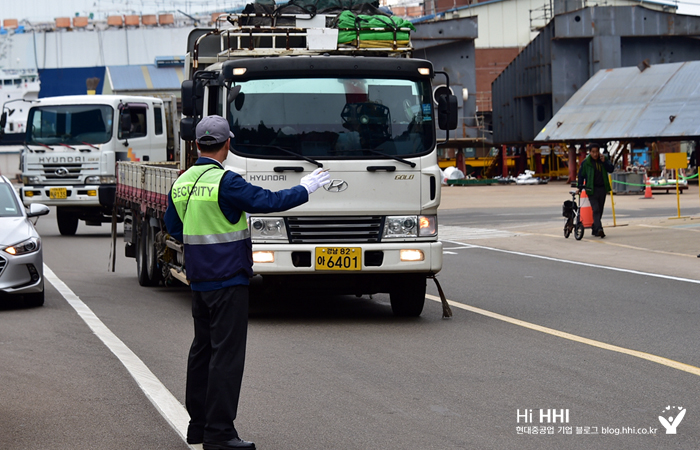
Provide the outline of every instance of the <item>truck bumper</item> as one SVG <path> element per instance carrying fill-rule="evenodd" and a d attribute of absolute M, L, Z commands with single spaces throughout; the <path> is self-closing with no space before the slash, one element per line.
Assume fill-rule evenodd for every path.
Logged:
<path fill-rule="evenodd" d="M 99 206 L 111 208 L 114 203 L 116 189 L 116 185 L 86 185 L 64 186 L 55 186 L 25 186 L 21 187 L 20 192 L 24 205 L 28 206 L 33 203 L 39 203 L 51 206 Z M 62 188 L 66 189 L 66 198 L 51 198 L 51 188 Z"/>
<path fill-rule="evenodd" d="M 362 255 L 362 264 L 360 270 L 347 271 L 343 270 L 316 270 L 315 265 L 317 248 L 335 246 L 328 244 L 253 244 L 254 260 L 257 252 L 272 252 L 275 261 L 264 263 L 255 263 L 253 267 L 254 272 L 263 276 L 270 275 L 297 275 L 304 274 L 322 276 L 340 276 L 352 274 L 355 276 L 367 274 L 412 273 L 434 274 L 440 271 L 442 267 L 442 242 L 411 242 L 368 244 L 353 244 L 339 245 L 334 247 L 347 247 L 360 248 Z M 417 261 L 401 261 L 401 250 L 417 250 L 423 253 L 423 260 Z"/>

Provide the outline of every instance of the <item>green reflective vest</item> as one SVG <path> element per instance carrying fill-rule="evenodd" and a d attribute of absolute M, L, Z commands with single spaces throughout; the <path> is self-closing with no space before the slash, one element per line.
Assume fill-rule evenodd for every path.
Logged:
<path fill-rule="evenodd" d="M 178 215 L 183 224 L 183 233 L 187 278 L 192 281 L 204 281 L 225 280 L 234 276 L 242 270 L 252 276 L 252 260 L 250 235 L 245 212 L 241 212 L 241 217 L 235 225 L 228 220 L 219 207 L 219 185 L 226 171 L 215 165 L 208 164 L 194 166 L 181 175 L 172 186 L 171 197 Z"/>

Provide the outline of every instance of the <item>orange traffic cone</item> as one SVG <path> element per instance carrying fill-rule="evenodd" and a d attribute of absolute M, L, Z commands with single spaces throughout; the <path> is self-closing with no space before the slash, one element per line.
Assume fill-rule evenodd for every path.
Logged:
<path fill-rule="evenodd" d="M 580 213 L 581 221 L 585 228 L 591 228 L 594 222 L 593 217 L 593 213 L 591 204 L 585 189 L 581 189 L 580 208 Z"/>
<path fill-rule="evenodd" d="M 646 184 L 644 196 L 644 199 L 653 199 L 651 185 L 650 186 L 650 181 L 648 177 L 644 177 L 646 178 Z"/>

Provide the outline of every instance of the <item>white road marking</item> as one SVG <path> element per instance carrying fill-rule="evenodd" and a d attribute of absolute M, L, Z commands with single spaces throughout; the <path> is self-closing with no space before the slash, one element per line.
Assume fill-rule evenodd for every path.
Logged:
<path fill-rule="evenodd" d="M 120 361 L 132 376 L 146 396 L 166 420 L 175 430 L 182 439 L 186 441 L 186 432 L 189 421 L 189 416 L 185 408 L 160 381 L 150 370 L 137 355 L 126 346 L 92 311 L 65 283 L 60 280 L 48 266 L 44 264 L 44 277 L 53 285 L 84 321 L 88 326 Z"/>
<path fill-rule="evenodd" d="M 498 252 L 535 258 L 564 263 L 589 267 L 594 268 L 634 274 L 671 280 L 691 283 L 696 284 L 700 284 L 700 280 L 678 277 L 660 274 L 651 273 L 634 270 L 615 267 L 562 259 L 551 257 L 520 252 L 500 249 L 477 245 L 470 244 L 472 248 L 478 248 Z M 450 241 L 442 241 L 445 242 L 449 242 L 453 244 L 461 244 L 460 242 Z"/>

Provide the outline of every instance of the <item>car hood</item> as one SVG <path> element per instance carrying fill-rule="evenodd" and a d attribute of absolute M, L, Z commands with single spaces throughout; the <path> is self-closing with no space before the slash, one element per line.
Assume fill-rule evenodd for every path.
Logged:
<path fill-rule="evenodd" d="M 6 246 L 15 244 L 23 241 L 33 236 L 38 236 L 38 235 L 29 221 L 24 217 L 5 217 L 0 219 L 0 246 Z"/>

